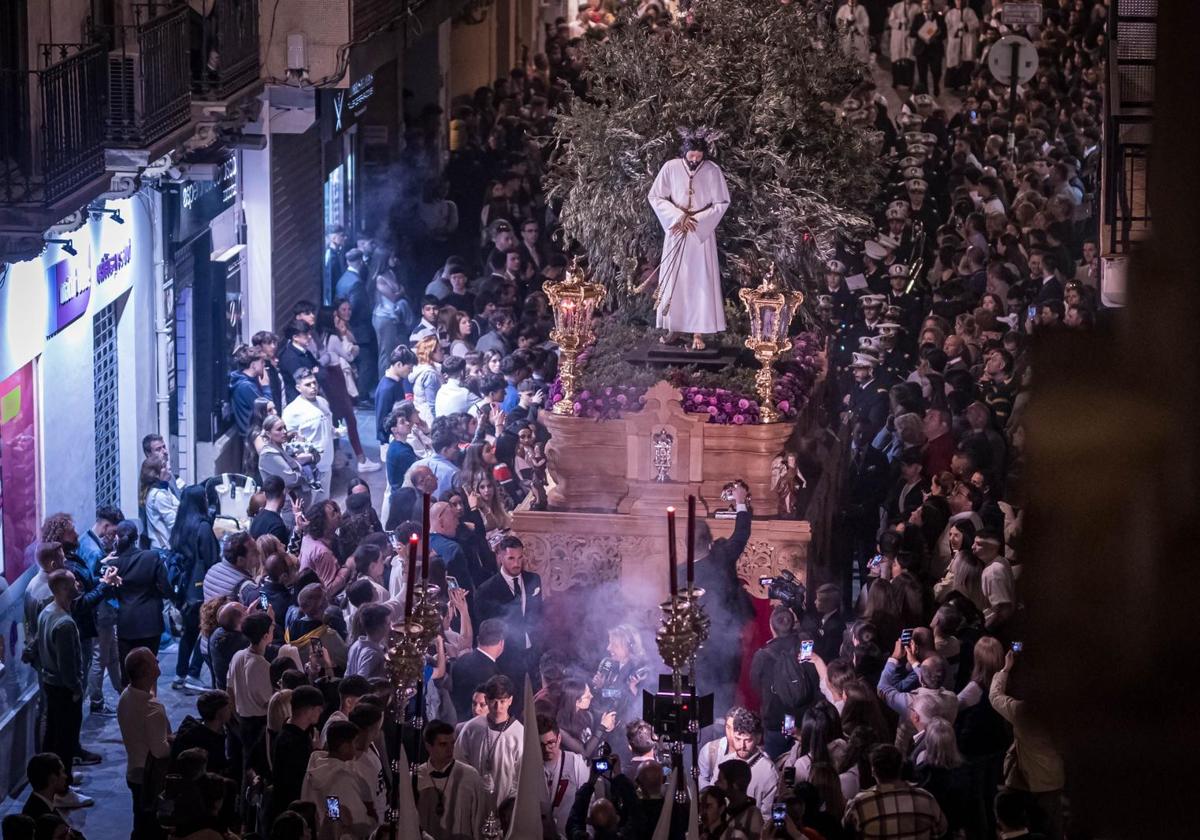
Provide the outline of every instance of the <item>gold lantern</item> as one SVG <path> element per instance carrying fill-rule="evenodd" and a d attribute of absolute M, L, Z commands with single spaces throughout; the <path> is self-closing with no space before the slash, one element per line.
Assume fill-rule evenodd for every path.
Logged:
<path fill-rule="evenodd" d="M 745 343 L 762 366 L 756 377 L 756 386 L 760 401 L 760 416 L 764 423 L 778 422 L 782 417 L 775 408 L 773 391 L 775 379 L 773 361 L 781 354 L 791 349 L 792 343 L 787 334 L 792 319 L 805 298 L 802 292 L 786 289 L 780 281 L 772 264 L 758 287 L 741 289 L 738 294 L 750 314 L 750 334 Z"/>
<path fill-rule="evenodd" d="M 561 281 L 546 285 L 544 289 L 554 313 L 555 327 L 549 336 L 560 348 L 559 373 L 563 388 L 563 397 L 553 408 L 554 413 L 569 416 L 574 414 L 573 407 L 578 383 L 577 356 L 594 338 L 591 322 L 595 310 L 605 296 L 605 289 L 601 284 L 588 282 L 575 261 Z"/>

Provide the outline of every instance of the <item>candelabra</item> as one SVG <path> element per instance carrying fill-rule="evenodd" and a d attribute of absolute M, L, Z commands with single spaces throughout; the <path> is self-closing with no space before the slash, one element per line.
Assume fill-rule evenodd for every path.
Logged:
<path fill-rule="evenodd" d="M 409 618 L 410 622 L 420 626 L 422 630 L 422 638 L 427 649 L 442 632 L 442 614 L 436 600 L 441 588 L 433 584 L 427 583 L 416 583 L 414 587 L 414 602 Z"/>
<path fill-rule="evenodd" d="M 555 327 L 549 336 L 560 347 L 559 374 L 563 390 L 562 398 L 553 408 L 554 413 L 569 416 L 574 414 L 574 403 L 578 382 L 577 358 L 580 352 L 593 340 L 592 323 L 593 313 L 604 297 L 606 289 L 600 284 L 586 281 L 577 263 L 573 263 L 562 281 L 546 285 L 544 289 L 554 313 Z"/>
<path fill-rule="evenodd" d="M 481 829 L 481 837 L 485 840 L 502 840 L 503 834 L 502 826 L 495 812 L 490 812 Z"/>
<path fill-rule="evenodd" d="M 784 289 L 772 264 L 757 289 L 743 288 L 738 293 L 750 316 L 750 335 L 744 343 L 762 365 L 756 377 L 756 387 L 760 400 L 760 416 L 764 423 L 777 422 L 782 418 L 774 405 L 774 385 L 775 381 L 774 360 L 793 346 L 786 333 L 797 310 L 804 300 L 803 292 Z"/>

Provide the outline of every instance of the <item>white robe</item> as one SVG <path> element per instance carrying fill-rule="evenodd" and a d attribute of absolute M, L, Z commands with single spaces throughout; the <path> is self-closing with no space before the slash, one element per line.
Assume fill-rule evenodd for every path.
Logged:
<path fill-rule="evenodd" d="M 844 54 L 863 63 L 868 63 L 870 59 L 870 46 L 869 35 L 870 23 L 868 13 L 860 4 L 852 8 L 847 3 L 838 9 L 836 15 L 836 23 L 840 38 L 841 47 Z"/>
<path fill-rule="evenodd" d="M 298 436 L 321 451 L 320 459 L 317 465 L 328 488 L 334 459 L 334 446 L 332 414 L 328 403 L 324 397 L 318 396 L 315 403 L 299 395 L 283 409 L 282 418 L 288 430 L 297 432 Z"/>
<path fill-rule="evenodd" d="M 423 763 L 418 768 L 418 809 L 421 830 L 436 840 L 479 840 L 482 836 L 482 827 L 492 807 L 477 770 L 456 760 L 449 777 L 434 784 L 429 763 Z M 438 791 L 443 795 L 443 815 L 437 816 Z"/>
<path fill-rule="evenodd" d="M 502 732 L 493 731 L 489 726 L 488 717 L 484 715 L 470 719 L 460 730 L 455 747 L 455 758 L 474 768 L 481 777 L 492 776 L 493 790 L 489 797 L 489 807 L 496 807 L 507 799 L 516 795 L 523 749 L 523 725 L 516 719 Z"/>
<path fill-rule="evenodd" d="M 946 68 L 953 68 L 964 62 L 973 62 L 977 60 L 980 23 L 975 11 L 967 6 L 960 10 L 952 7 L 944 14 L 947 27 L 947 38 L 945 64 Z"/>
<path fill-rule="evenodd" d="M 920 10 L 920 6 L 910 0 L 902 0 L 891 7 L 888 18 L 889 38 L 889 57 L 891 61 L 912 60 L 914 40 L 910 33 L 912 20 Z"/>
<path fill-rule="evenodd" d="M 695 172 L 691 173 L 682 157 L 666 162 L 659 172 L 647 197 L 662 226 L 665 234 L 659 276 L 656 327 L 677 332 L 711 334 L 725 331 L 726 325 L 715 236 L 715 229 L 728 207 L 730 199 L 723 174 L 718 165 L 705 159 Z M 682 235 L 669 231 L 689 207 L 695 212 L 696 230 Z"/>
<path fill-rule="evenodd" d="M 543 762 L 543 771 L 545 782 L 542 789 L 543 795 L 543 813 L 551 812 L 559 833 L 565 836 L 567 823 L 577 792 L 590 778 L 590 768 L 587 761 L 577 753 L 563 749 L 558 760 L 551 762 Z"/>

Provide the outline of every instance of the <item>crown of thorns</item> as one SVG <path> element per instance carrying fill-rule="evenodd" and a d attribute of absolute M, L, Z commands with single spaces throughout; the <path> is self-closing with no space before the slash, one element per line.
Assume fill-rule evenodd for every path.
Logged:
<path fill-rule="evenodd" d="M 724 136 L 724 132 L 707 126 L 701 126 L 694 128 L 680 126 L 676 129 L 682 140 L 684 149 L 690 146 L 705 147 L 710 153 L 715 154 L 717 141 Z"/>

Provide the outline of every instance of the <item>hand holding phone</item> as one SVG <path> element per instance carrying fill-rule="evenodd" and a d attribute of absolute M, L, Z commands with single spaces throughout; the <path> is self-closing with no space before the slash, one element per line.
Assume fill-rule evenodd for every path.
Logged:
<path fill-rule="evenodd" d="M 802 662 L 811 661 L 813 655 L 814 645 L 814 641 L 810 639 L 800 641 L 801 645 L 799 657 L 799 661 Z"/>
<path fill-rule="evenodd" d="M 258 606 L 261 611 L 267 611 L 270 606 L 268 596 L 264 593 L 260 593 L 258 600 Z"/>
<path fill-rule="evenodd" d="M 326 799 L 327 818 L 334 821 L 340 821 L 340 801 L 338 796 L 328 796 Z"/>

